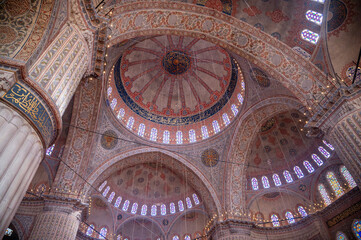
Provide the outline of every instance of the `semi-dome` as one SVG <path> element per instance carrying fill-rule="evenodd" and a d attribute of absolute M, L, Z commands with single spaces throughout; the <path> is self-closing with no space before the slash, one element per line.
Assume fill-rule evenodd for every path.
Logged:
<path fill-rule="evenodd" d="M 243 102 L 245 88 L 242 74 L 237 62 L 222 48 L 212 43 L 199 39 L 188 37 L 168 35 L 153 37 L 137 43 L 125 51 L 113 67 L 109 75 L 107 96 L 111 108 L 121 123 L 138 135 L 153 141 L 169 144 L 193 143 L 207 138 L 219 132 L 228 125 L 237 116 Z"/>

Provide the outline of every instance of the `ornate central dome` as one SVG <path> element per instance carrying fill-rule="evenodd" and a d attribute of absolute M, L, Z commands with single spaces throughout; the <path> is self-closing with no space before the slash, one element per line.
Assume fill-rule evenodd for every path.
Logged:
<path fill-rule="evenodd" d="M 190 64 L 190 60 L 186 53 L 180 51 L 174 50 L 171 51 L 166 53 L 166 55 L 164 56 L 162 61 L 164 69 L 169 73 L 174 75 L 178 75 L 183 73 L 187 71 L 189 68 Z"/>

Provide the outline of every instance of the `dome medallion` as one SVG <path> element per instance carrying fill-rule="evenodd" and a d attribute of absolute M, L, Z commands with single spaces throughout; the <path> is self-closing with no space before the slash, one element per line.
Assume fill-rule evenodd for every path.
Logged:
<path fill-rule="evenodd" d="M 129 129 L 137 134 L 150 140 L 168 144 L 193 143 L 204 139 L 216 133 L 229 124 L 239 111 L 243 102 L 244 90 L 243 78 L 237 63 L 229 55 L 225 50 L 207 41 L 188 37 L 170 36 L 159 36 L 142 41 L 127 49 L 112 69 L 109 77 L 107 94 L 110 105 L 118 119 Z"/>

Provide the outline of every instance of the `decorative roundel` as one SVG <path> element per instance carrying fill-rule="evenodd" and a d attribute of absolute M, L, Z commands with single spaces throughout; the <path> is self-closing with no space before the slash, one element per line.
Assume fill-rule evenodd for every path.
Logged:
<path fill-rule="evenodd" d="M 162 219 L 164 220 L 162 222 L 164 226 L 166 226 L 170 223 L 169 222 L 167 219 Z"/>
<path fill-rule="evenodd" d="M 262 87 L 269 87 L 270 85 L 270 80 L 265 72 L 258 68 L 252 68 L 250 74 L 251 74 L 251 78 L 256 82 Z"/>
<path fill-rule="evenodd" d="M 272 129 L 272 128 L 274 125 L 276 121 L 275 118 L 272 118 L 268 120 L 261 126 L 260 132 L 265 132 L 271 129 Z"/>
<path fill-rule="evenodd" d="M 219 161 L 219 155 L 217 151 L 213 149 L 206 149 L 202 154 L 201 158 L 204 165 L 208 167 L 213 167 L 217 165 Z"/>
<path fill-rule="evenodd" d="M 140 136 L 152 141 L 167 144 L 179 144 L 192 143 L 203 140 L 217 133 L 230 124 L 240 111 L 244 100 L 245 87 L 242 74 L 238 64 L 224 49 L 212 43 L 199 39 L 188 37 L 167 35 L 154 37 L 137 43 L 125 51 L 111 70 L 107 88 L 107 100 L 111 109 L 122 124 L 131 131 Z"/>
<path fill-rule="evenodd" d="M 101 146 L 105 149 L 109 150 L 114 148 L 116 145 L 118 141 L 117 137 L 118 137 L 116 133 L 112 130 L 107 130 L 102 134 L 101 141 Z"/>

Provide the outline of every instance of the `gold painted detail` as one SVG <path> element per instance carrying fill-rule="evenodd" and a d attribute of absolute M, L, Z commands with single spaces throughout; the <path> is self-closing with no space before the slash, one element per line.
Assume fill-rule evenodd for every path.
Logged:
<path fill-rule="evenodd" d="M 331 219 L 327 221 L 327 224 L 329 228 L 335 225 L 340 222 L 344 219 L 352 215 L 361 210 L 361 201 L 348 208 L 342 212 Z"/>

